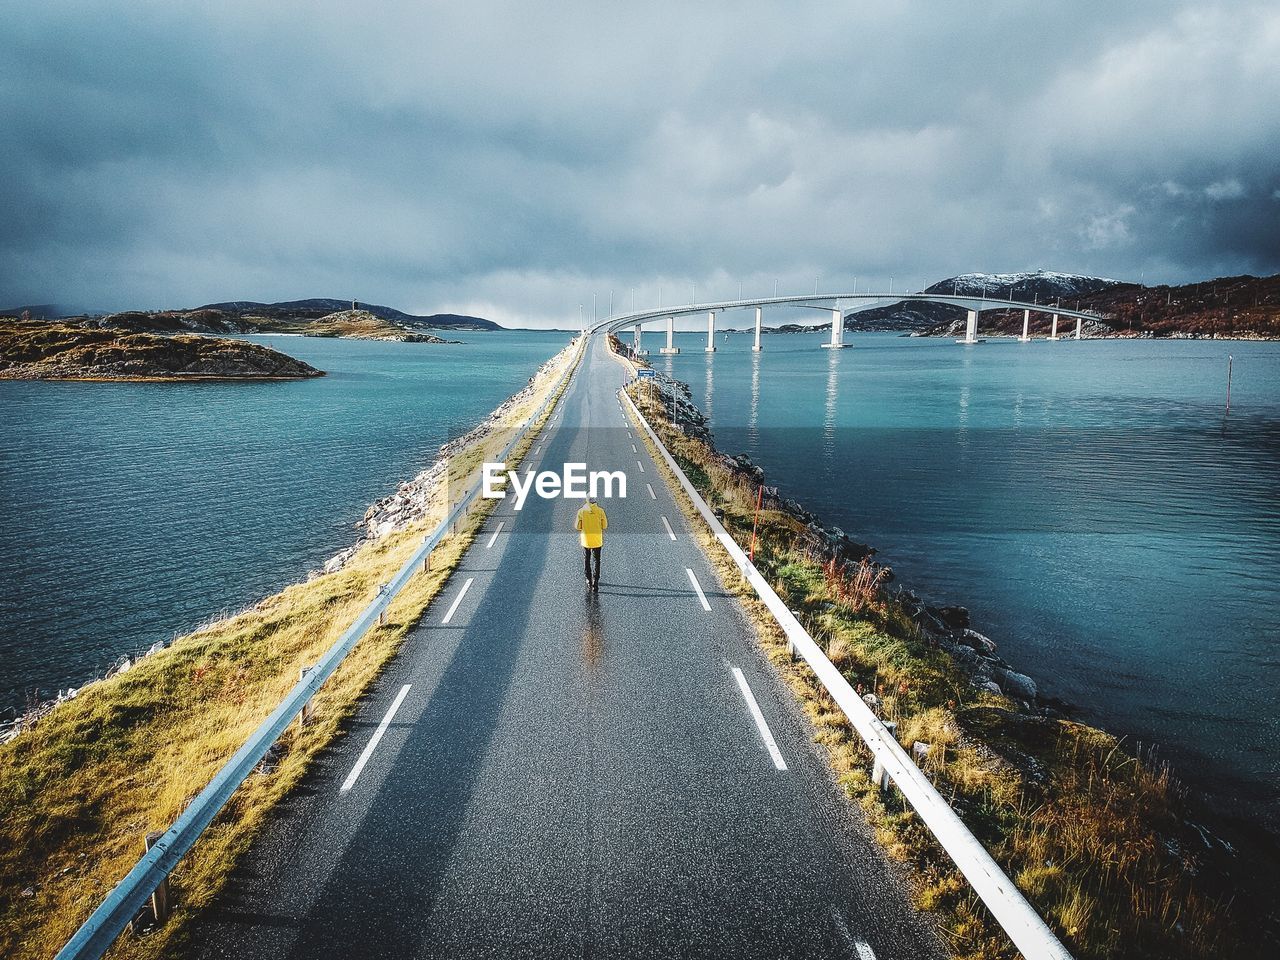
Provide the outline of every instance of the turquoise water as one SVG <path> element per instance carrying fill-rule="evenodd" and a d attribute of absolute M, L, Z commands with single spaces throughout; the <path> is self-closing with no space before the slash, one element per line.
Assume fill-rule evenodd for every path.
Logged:
<path fill-rule="evenodd" d="M 496 332 L 465 335 L 466 345 L 449 346 L 283 337 L 252 337 L 326 370 L 329 376 L 303 382 L 170 384 L 46 383 L 0 381 L 0 695 L 0 707 L 84 681 L 120 657 L 174 636 L 223 610 L 237 610 L 299 578 L 354 540 L 366 506 L 433 461 L 438 445 L 473 426 L 525 382 L 571 335 L 558 333 Z"/>
<path fill-rule="evenodd" d="M 752 355 L 748 335 L 722 337 L 717 354 L 704 355 L 705 336 L 676 336 L 685 354 L 649 360 L 688 383 L 726 453 L 748 452 L 776 485 L 855 538 L 877 547 L 904 583 L 928 597 L 970 606 L 977 628 L 997 641 L 1004 657 L 1036 678 L 1045 692 L 1074 704 L 1081 717 L 1152 745 L 1225 816 L 1280 832 L 1280 381 L 1280 344 L 1177 341 L 990 342 L 975 347 L 885 334 L 854 335 L 851 350 L 819 350 L 820 335 L 773 335 Z M 1224 417 L 1228 353 L 1234 355 L 1233 409 Z"/>

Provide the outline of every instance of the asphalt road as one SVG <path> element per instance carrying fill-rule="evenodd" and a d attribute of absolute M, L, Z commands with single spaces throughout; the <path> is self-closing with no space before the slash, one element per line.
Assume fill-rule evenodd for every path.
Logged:
<path fill-rule="evenodd" d="M 796 703 L 758 650 L 742 607 L 723 591 L 615 396 L 626 373 L 596 337 L 529 462 L 558 471 L 566 460 L 627 473 L 627 498 L 601 501 L 609 516 L 599 595 L 589 596 L 572 519 L 581 501 L 529 499 L 519 513 L 505 500 L 344 732 L 256 842 L 217 903 L 194 926 L 189 954 L 204 957 L 783 957 L 926 958 L 946 955 L 928 921 L 918 916 L 862 821 L 837 789 Z"/>

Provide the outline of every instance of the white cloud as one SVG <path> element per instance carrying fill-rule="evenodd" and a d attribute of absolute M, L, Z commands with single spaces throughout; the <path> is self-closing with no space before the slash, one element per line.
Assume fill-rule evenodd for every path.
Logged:
<path fill-rule="evenodd" d="M 1238 199 L 1246 196 L 1246 190 L 1242 183 L 1236 178 L 1228 178 L 1223 180 L 1215 181 L 1204 188 L 1204 195 L 1213 201 L 1218 201 Z"/>
<path fill-rule="evenodd" d="M 1090 248 L 1100 250 L 1126 246 L 1132 242 L 1129 225 L 1129 221 L 1136 209 L 1131 205 L 1124 205 L 1116 209 L 1090 218 L 1083 228 L 1082 233 Z"/>
<path fill-rule="evenodd" d="M 9 57 L 0 58 L 0 105 L 14 149 L 0 156 L 0 303 L 67 301 L 106 308 L 334 294 L 426 312 L 453 307 L 509 320 L 562 323 L 592 291 L 667 290 L 730 296 L 745 290 L 811 289 L 814 275 L 918 286 L 964 270 L 1048 268 L 1126 277 L 1159 260 L 1172 278 L 1280 269 L 1276 220 L 1233 197 L 1276 196 L 1280 132 L 1270 119 L 1280 96 L 1280 11 L 1245 0 L 1201 8 L 1187 0 L 1061 5 L 998 4 L 997 16 L 977 18 L 961 5 L 795 3 L 785 13 L 762 1 L 614 6 L 562 0 L 550 12 L 478 0 L 465 6 L 392 2 L 371 15 L 338 3 L 228 1 L 199 11 L 151 1 L 148 15 L 89 0 L 72 10 L 53 4 L 26 9 Z"/>

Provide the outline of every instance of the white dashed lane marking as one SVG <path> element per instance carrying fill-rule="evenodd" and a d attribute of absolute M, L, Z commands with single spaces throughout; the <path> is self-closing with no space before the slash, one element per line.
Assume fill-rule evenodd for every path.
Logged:
<path fill-rule="evenodd" d="M 640 471 L 640 472 L 644 472 L 644 468 L 642 463 L 640 462 L 642 461 L 637 460 L 637 465 Z"/>
<path fill-rule="evenodd" d="M 665 515 L 661 515 L 661 519 L 667 533 L 672 541 L 675 541 L 677 538 L 668 520 Z"/>
<path fill-rule="evenodd" d="M 647 490 L 651 499 L 656 500 L 656 495 L 651 485 L 651 484 L 646 483 Z"/>
<path fill-rule="evenodd" d="M 500 521 L 486 545 L 486 549 L 491 548 L 502 530 L 504 525 L 505 521 Z"/>
<path fill-rule="evenodd" d="M 734 667 L 733 671 L 742 695 L 754 720 L 766 748 L 770 754 L 776 769 L 780 771 L 787 771 L 787 766 L 778 748 L 775 740 L 765 720 L 757 702 L 740 668 Z"/>
<path fill-rule="evenodd" d="M 686 572 L 702 606 L 705 611 L 710 612 L 711 609 L 704 592 L 694 573 L 691 568 L 686 568 Z"/>
<path fill-rule="evenodd" d="M 474 578 L 468 578 L 465 582 L 461 590 L 446 613 L 442 621 L 442 625 L 448 625 L 466 594 L 471 586 Z"/>
<path fill-rule="evenodd" d="M 389 726 L 394 716 L 402 704 L 410 689 L 411 684 L 405 684 L 400 690 L 378 727 L 340 788 L 340 792 L 344 793 L 350 790 L 358 778 Z"/>

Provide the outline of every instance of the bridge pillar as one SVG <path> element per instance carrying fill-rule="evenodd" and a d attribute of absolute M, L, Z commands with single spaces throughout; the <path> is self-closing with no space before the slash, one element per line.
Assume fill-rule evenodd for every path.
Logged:
<path fill-rule="evenodd" d="M 716 351 L 715 340 L 715 318 L 716 316 L 714 311 L 709 311 L 707 319 L 707 338 L 707 345 L 704 352 L 708 353 L 712 353 Z"/>
<path fill-rule="evenodd" d="M 975 344 L 983 341 L 977 338 L 977 324 L 978 310 L 967 310 L 966 333 L 965 338 L 955 341 L 958 343 L 969 345 Z"/>
<path fill-rule="evenodd" d="M 667 323 L 667 346 L 660 349 L 660 354 L 679 354 L 679 348 L 674 346 L 674 317 L 669 315 Z"/>
<path fill-rule="evenodd" d="M 753 352 L 760 352 L 762 348 L 761 343 L 762 313 L 762 307 L 757 306 L 755 309 L 755 336 L 753 348 Z"/>
<path fill-rule="evenodd" d="M 1059 314 L 1055 313 L 1052 316 L 1052 321 L 1051 334 L 1048 339 L 1051 341 L 1056 341 L 1060 339 L 1058 335 L 1058 330 Z"/>
<path fill-rule="evenodd" d="M 830 342 L 822 344 L 823 349 L 839 349 L 849 346 L 843 342 L 843 313 L 838 309 L 833 309 L 831 312 L 832 317 Z"/>
<path fill-rule="evenodd" d="M 634 327 L 633 349 L 636 355 L 641 355 L 642 343 L 642 327 L 640 323 L 636 323 Z"/>
<path fill-rule="evenodd" d="M 1030 309 L 1024 309 L 1024 321 L 1023 325 L 1022 336 L 1019 338 L 1020 342 L 1030 342 L 1029 329 Z"/>
<path fill-rule="evenodd" d="M 1074 340 L 1080 340 L 1082 337 L 1082 317 L 1076 317 L 1076 325 L 1074 335 Z"/>

